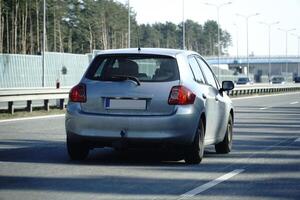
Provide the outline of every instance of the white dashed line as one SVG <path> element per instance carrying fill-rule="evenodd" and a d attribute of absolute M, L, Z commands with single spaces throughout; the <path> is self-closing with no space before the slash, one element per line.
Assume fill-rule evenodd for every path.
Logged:
<path fill-rule="evenodd" d="M 300 142 L 300 137 L 298 138 L 293 142 Z"/>
<path fill-rule="evenodd" d="M 269 109 L 271 107 L 264 107 L 262 108 L 258 108 L 261 110 Z"/>
<path fill-rule="evenodd" d="M 18 118 L 12 119 L 0 120 L 0 123 L 9 122 L 19 121 L 26 120 L 42 119 L 54 118 L 59 117 L 64 117 L 65 115 L 66 114 L 61 114 L 59 115 L 52 115 L 40 116 L 32 117 Z"/>
<path fill-rule="evenodd" d="M 218 178 L 200 186 L 196 188 L 181 195 L 179 199 L 188 199 L 207 190 L 235 176 L 244 171 L 244 169 L 237 169 L 224 175 Z"/>
<path fill-rule="evenodd" d="M 265 110 L 271 108 L 271 106 L 267 106 L 267 107 L 258 108 L 261 110 Z M 297 101 L 289 103 L 292 104 L 290 105 L 296 104 L 299 102 Z"/>

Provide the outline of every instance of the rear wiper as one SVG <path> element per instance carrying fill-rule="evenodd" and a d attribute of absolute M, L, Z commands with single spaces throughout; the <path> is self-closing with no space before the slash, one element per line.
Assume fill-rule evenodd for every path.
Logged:
<path fill-rule="evenodd" d="M 140 84 L 141 86 L 140 81 L 137 77 L 133 76 L 121 75 L 114 75 L 110 77 L 109 76 L 108 80 L 115 81 L 120 81 L 131 80 L 137 83 L 138 87 Z"/>

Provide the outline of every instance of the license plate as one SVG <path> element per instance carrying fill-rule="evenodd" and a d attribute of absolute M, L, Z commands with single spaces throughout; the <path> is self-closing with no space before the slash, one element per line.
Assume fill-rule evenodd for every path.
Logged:
<path fill-rule="evenodd" d="M 108 109 L 123 109 L 142 110 L 146 110 L 146 100 L 142 99 L 116 99 L 106 98 L 105 104 L 105 108 Z"/>

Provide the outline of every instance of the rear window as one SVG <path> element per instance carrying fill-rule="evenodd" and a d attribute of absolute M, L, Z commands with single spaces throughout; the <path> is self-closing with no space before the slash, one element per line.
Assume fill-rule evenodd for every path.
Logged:
<path fill-rule="evenodd" d="M 178 66 L 176 59 L 172 57 L 155 55 L 133 54 L 125 55 L 99 55 L 94 59 L 87 72 L 86 78 L 94 80 L 98 80 L 102 81 L 109 80 L 115 76 L 132 76 L 138 78 L 142 82 L 161 82 L 179 80 Z"/>

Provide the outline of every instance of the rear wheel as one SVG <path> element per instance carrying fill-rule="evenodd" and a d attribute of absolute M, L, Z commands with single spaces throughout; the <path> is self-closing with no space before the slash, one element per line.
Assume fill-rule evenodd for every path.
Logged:
<path fill-rule="evenodd" d="M 232 143 L 233 129 L 233 122 L 232 117 L 230 114 L 229 119 L 227 125 L 227 127 L 224 139 L 223 140 L 223 141 L 215 145 L 215 149 L 217 153 L 222 154 L 226 154 L 230 152 L 232 147 Z"/>
<path fill-rule="evenodd" d="M 78 139 L 74 139 L 68 136 L 67 137 L 67 148 L 69 156 L 72 160 L 83 160 L 87 157 L 89 152 L 89 148 L 85 143 Z"/>
<path fill-rule="evenodd" d="M 204 153 L 204 140 L 205 130 L 203 121 L 201 120 L 198 126 L 193 143 L 188 147 L 186 148 L 185 153 L 185 162 L 188 164 L 199 164 L 201 161 L 203 157 Z"/>

